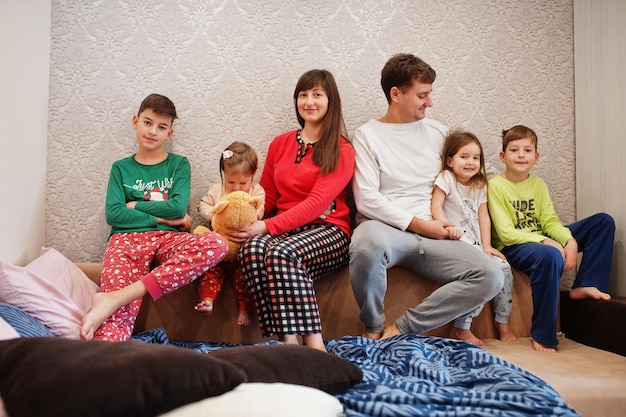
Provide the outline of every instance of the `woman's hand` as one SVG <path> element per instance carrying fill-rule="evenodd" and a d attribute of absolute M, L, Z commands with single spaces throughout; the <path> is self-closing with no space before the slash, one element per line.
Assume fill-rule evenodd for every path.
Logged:
<path fill-rule="evenodd" d="M 264 234 L 269 233 L 264 221 L 260 220 L 257 220 L 249 226 L 241 228 L 233 229 L 229 230 L 226 234 L 229 239 L 234 242 L 242 243 L 251 237 L 260 234 Z"/>

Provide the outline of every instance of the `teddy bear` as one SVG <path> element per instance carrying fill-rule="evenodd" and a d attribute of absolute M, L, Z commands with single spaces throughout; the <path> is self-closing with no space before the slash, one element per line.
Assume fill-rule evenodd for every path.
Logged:
<path fill-rule="evenodd" d="M 234 191 L 222 197 L 212 209 L 213 216 L 211 222 L 211 227 L 213 231 L 219 234 L 228 240 L 226 233 L 228 229 L 248 226 L 257 219 L 257 211 L 263 203 L 263 197 L 252 197 L 247 193 L 243 191 Z M 237 259 L 237 253 L 241 245 L 240 243 L 229 240 L 227 254 L 224 260 L 229 261 L 233 261 Z M 209 231 L 208 227 L 202 226 L 198 226 L 194 229 L 194 233 L 201 233 Z"/>

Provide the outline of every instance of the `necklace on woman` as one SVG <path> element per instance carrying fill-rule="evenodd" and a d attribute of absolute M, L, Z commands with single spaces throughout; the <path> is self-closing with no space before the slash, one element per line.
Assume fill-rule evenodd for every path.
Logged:
<path fill-rule="evenodd" d="M 296 139 L 299 145 L 298 151 L 296 156 L 295 163 L 298 164 L 302 161 L 310 149 L 313 149 L 316 143 L 316 142 L 309 143 L 305 143 L 302 138 L 302 131 L 303 130 L 299 129 L 296 134 Z"/>

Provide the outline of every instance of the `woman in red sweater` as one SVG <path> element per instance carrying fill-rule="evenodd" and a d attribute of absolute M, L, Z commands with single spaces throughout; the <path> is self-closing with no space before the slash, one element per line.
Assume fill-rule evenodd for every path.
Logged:
<path fill-rule="evenodd" d="M 301 76 L 296 86 L 293 97 L 297 116 L 301 129 L 292 130 L 276 137 L 269 147 L 260 182 L 266 193 L 266 217 L 248 227 L 232 233 L 231 238 L 244 242 L 239 253 L 244 279 L 256 306 L 263 336 L 278 335 L 280 341 L 290 344 L 299 344 L 297 335 L 301 335 L 305 345 L 325 351 L 320 318 L 312 282 L 348 264 L 351 227 L 350 208 L 346 201 L 346 193 L 349 189 L 354 167 L 354 149 L 348 140 L 338 91 L 333 75 L 325 70 L 311 70 Z"/>

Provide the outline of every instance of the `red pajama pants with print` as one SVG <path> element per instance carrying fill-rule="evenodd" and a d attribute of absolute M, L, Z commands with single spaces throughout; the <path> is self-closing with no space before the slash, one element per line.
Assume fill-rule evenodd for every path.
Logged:
<path fill-rule="evenodd" d="M 239 311 L 252 311 L 252 303 L 247 288 L 243 279 L 240 264 L 236 261 L 224 261 L 211 268 L 201 276 L 199 283 L 199 296 L 200 300 L 208 298 L 215 300 L 221 291 L 226 276 L 229 275 L 233 278 L 233 285 Z"/>
<path fill-rule="evenodd" d="M 112 235 L 107 244 L 103 258 L 100 288 L 102 292 L 110 292 L 118 290 L 140 280 L 144 283 L 148 292 L 154 300 L 193 281 L 207 270 L 217 264 L 227 255 L 227 241 L 219 235 L 211 232 L 199 234 L 169 231 L 145 232 L 117 233 Z M 114 341 L 122 341 L 130 338 L 142 301 L 142 297 L 120 308 L 95 331 L 94 339 Z"/>
<path fill-rule="evenodd" d="M 295 334 L 299 335 L 318 334 L 322 332 L 318 306 L 313 285 L 314 281 L 346 265 L 349 260 L 349 238 L 339 227 L 326 223 L 312 223 L 278 235 L 261 234 L 253 237 L 244 242 L 239 254 L 244 280 L 251 296 L 255 303 L 263 336 Z"/>

